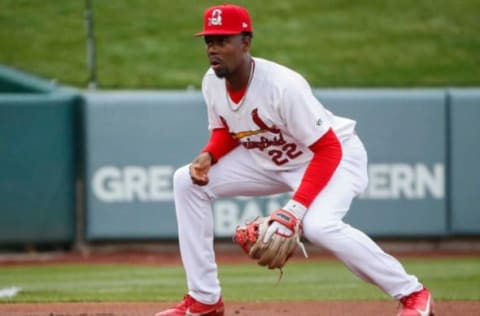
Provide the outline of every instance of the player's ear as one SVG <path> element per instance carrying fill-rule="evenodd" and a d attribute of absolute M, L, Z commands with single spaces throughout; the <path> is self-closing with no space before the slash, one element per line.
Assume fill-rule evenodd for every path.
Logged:
<path fill-rule="evenodd" d="M 251 43 L 251 36 L 243 34 L 242 37 L 242 41 L 244 49 L 244 52 L 246 52 L 250 51 Z"/>

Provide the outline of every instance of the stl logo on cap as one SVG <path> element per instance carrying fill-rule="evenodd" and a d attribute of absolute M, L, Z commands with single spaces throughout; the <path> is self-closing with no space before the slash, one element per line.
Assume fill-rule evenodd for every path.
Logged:
<path fill-rule="evenodd" d="M 224 5 L 220 5 L 207 8 L 204 13 L 203 28 L 201 32 L 194 34 L 195 36 L 218 35 L 232 35 L 239 34 L 243 32 L 253 32 L 250 17 L 248 10 L 238 5 L 226 4 Z"/>
<path fill-rule="evenodd" d="M 220 9 L 216 9 L 212 11 L 212 15 L 211 16 L 208 20 L 209 21 L 209 25 L 213 25 L 217 26 L 222 25 L 222 10 Z"/>

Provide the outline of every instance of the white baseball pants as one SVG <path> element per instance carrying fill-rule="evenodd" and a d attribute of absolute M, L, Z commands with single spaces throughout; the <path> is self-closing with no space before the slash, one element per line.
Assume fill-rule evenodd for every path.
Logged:
<path fill-rule="evenodd" d="M 285 171 L 274 171 L 261 169 L 251 157 L 247 150 L 242 147 L 238 147 L 218 161 L 210 170 L 208 186 L 199 186 L 192 183 L 189 173 L 189 164 L 180 168 L 174 173 L 174 190 L 181 257 L 186 273 L 189 294 L 197 300 L 206 304 L 212 304 L 218 301 L 221 291 L 217 273 L 213 243 L 214 235 L 214 221 L 211 203 L 213 199 L 236 196 L 258 196 L 289 192 L 297 188 L 303 176 L 306 166 L 293 170 Z M 401 264 L 393 257 L 387 254 L 366 235 L 342 221 L 349 209 L 353 198 L 365 189 L 368 181 L 367 170 L 367 154 L 359 137 L 355 136 L 343 144 L 343 157 L 339 166 L 328 184 L 315 199 L 309 208 L 303 221 L 304 236 L 313 244 L 328 250 L 347 266 L 358 277 L 377 286 L 394 298 L 398 299 L 422 288 L 416 276 L 407 274 Z"/>

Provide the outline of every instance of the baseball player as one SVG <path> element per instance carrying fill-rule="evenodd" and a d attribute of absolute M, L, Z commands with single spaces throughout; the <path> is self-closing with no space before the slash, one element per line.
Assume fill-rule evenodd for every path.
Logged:
<path fill-rule="evenodd" d="M 232 196 L 254 196 L 293 192 L 292 197 L 281 209 L 275 210 L 269 218 L 268 229 L 262 238 L 264 243 L 276 238 L 301 234 L 313 244 L 328 250 L 349 268 L 358 277 L 377 286 L 386 293 L 401 302 L 398 315 L 433 315 L 433 302 L 430 292 L 412 275 L 408 274 L 397 260 L 386 253 L 365 234 L 342 221 L 350 207 L 352 200 L 367 187 L 367 154 L 361 141 L 355 132 L 355 121 L 332 114 L 314 96 L 309 85 L 301 75 L 288 68 L 268 60 L 250 56 L 253 30 L 249 13 L 245 8 L 234 5 L 220 5 L 208 8 L 204 14 L 203 31 L 195 35 L 204 37 L 210 67 L 202 80 L 202 91 L 207 107 L 209 128 L 211 132 L 210 140 L 192 163 L 178 169 L 174 175 L 174 191 L 181 257 L 186 273 L 188 292 L 180 304 L 155 315 L 158 316 L 218 316 L 225 315 L 213 246 L 214 226 L 212 200 Z"/>

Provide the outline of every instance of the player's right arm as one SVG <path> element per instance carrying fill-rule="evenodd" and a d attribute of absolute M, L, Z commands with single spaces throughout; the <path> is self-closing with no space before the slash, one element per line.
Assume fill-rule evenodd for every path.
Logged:
<path fill-rule="evenodd" d="M 190 175 L 192 179 L 192 182 L 198 185 L 204 185 L 208 184 L 208 172 L 211 166 L 233 149 L 239 145 L 238 141 L 232 138 L 227 128 L 219 128 L 212 131 L 209 141 L 198 156 L 193 160 L 190 166 Z"/>
<path fill-rule="evenodd" d="M 208 142 L 197 157 L 193 160 L 190 166 L 190 175 L 192 179 L 192 182 L 198 185 L 204 185 L 208 184 L 208 172 L 211 166 L 216 163 L 219 159 L 238 146 L 239 142 L 231 137 L 226 121 L 215 112 L 209 100 L 207 79 L 208 71 L 202 82 L 202 91 L 207 107 L 209 126 L 211 130 L 210 138 Z"/>

